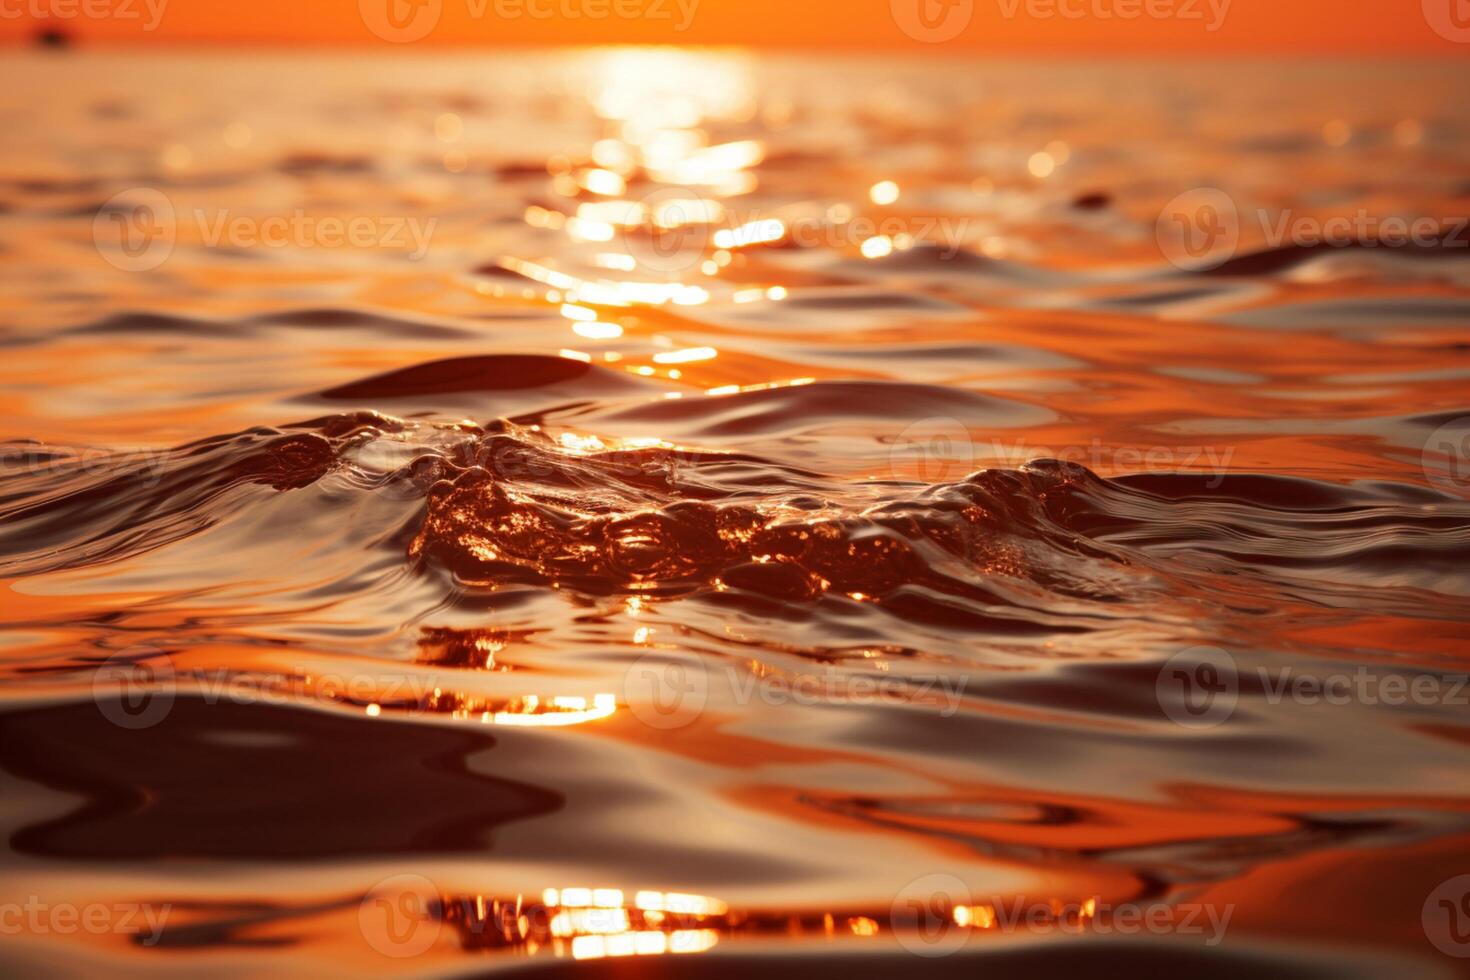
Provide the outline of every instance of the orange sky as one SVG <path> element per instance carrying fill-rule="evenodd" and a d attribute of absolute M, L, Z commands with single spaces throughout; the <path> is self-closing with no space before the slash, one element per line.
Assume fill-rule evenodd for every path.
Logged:
<path fill-rule="evenodd" d="M 906 50 L 921 53 L 978 51 L 1022 54 L 1211 53 L 1470 53 L 1470 0 L 825 0 L 329 0 L 0 0 L 0 39 L 29 39 L 44 24 L 60 27 L 81 40 L 114 43 L 186 43 L 195 42 L 344 44 L 410 49 L 427 45 L 572 44 L 632 42 Z M 372 33 L 369 22 L 406 42 L 393 45 Z M 937 39 L 924 44 L 915 34 Z"/>

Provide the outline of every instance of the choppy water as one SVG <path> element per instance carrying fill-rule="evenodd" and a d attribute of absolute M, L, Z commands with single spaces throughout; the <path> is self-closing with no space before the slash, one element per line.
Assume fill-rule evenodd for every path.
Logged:
<path fill-rule="evenodd" d="M 1460 64 L 1129 66 L 924 64 L 615 51 L 515 56 L 10 55 L 3 66 L 0 238 L 8 300 L 0 334 L 5 467 L 0 489 L 0 809 L 6 918 L 5 971 L 36 974 L 598 972 L 629 955 L 657 975 L 956 975 L 1455 976 L 1470 948 L 1467 740 L 1470 377 L 1470 119 Z M 1314 245 L 1308 231 L 1329 217 L 1350 218 L 1347 237 Z M 1399 247 L 1389 217 L 1435 233 Z"/>

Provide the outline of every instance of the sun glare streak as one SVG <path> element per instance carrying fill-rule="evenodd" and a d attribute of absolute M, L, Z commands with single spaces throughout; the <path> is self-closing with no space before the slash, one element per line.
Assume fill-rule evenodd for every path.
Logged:
<path fill-rule="evenodd" d="M 714 347 L 703 346 L 673 351 L 663 352 L 653 355 L 653 360 L 660 364 L 677 364 L 695 362 L 713 359 L 718 356 L 718 351 Z"/>

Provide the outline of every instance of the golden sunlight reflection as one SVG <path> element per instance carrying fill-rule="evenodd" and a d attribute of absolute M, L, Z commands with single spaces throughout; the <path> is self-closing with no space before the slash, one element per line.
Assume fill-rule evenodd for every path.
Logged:
<path fill-rule="evenodd" d="M 656 363 L 665 364 L 678 364 L 709 360 L 715 358 L 719 353 L 714 347 L 702 346 L 672 351 L 663 352 L 653 355 L 653 359 Z"/>
<path fill-rule="evenodd" d="M 601 691 L 589 697 L 580 695 L 558 695 L 552 696 L 528 695 L 507 699 L 493 699 L 459 691 L 449 691 L 437 686 L 430 693 L 418 698 L 390 700 L 386 698 L 364 702 L 360 706 L 365 715 L 370 718 L 432 714 L 446 716 L 457 720 L 487 725 L 546 728 L 575 726 L 610 717 L 617 711 L 616 694 Z M 341 701 L 346 699 L 333 695 L 326 700 Z"/>
<path fill-rule="evenodd" d="M 443 899 L 443 916 L 458 932 L 464 945 L 471 948 L 517 948 L 529 954 L 547 951 L 555 956 L 582 959 L 628 956 L 696 953 L 711 949 L 732 926 L 727 904 L 719 899 L 694 894 L 639 890 L 630 900 L 620 888 L 565 887 L 544 889 L 538 901 L 518 894 L 514 899 L 478 895 Z"/>
<path fill-rule="evenodd" d="M 724 249 L 738 249 L 743 247 L 780 241 L 786 234 L 786 226 L 779 219 L 763 219 L 749 222 L 732 229 L 722 229 L 716 232 L 713 238 L 715 246 Z"/>
<path fill-rule="evenodd" d="M 699 48 L 454 52 L 445 3 L 437 46 L 370 42 L 380 54 L 128 54 L 92 44 L 15 53 L 0 212 L 10 270 L 0 516 L 0 671 L 10 684 L 0 718 L 9 862 L 53 907 L 151 902 L 180 912 L 156 946 L 120 934 L 24 936 L 26 962 L 112 966 L 217 962 L 233 972 L 492 972 L 717 973 L 739 955 L 774 972 L 878 972 L 906 961 L 895 946 L 928 928 L 1013 948 L 1012 902 L 1031 924 L 1081 921 L 1134 960 L 1115 902 L 1238 909 L 1242 962 L 1260 942 L 1314 965 L 1335 929 L 1374 954 L 1428 954 L 1419 906 L 1455 861 L 1470 806 L 1446 781 L 1470 748 L 1452 704 L 1265 704 L 1252 683 L 1219 733 L 1201 732 L 1194 654 L 1369 682 L 1443 681 L 1469 662 L 1470 420 L 1469 251 L 1449 223 L 1469 206 L 1470 100 L 1452 97 L 1453 66 L 1288 66 L 1237 73 L 1061 60 L 1044 67 Z M 428 949 L 402 958 L 366 946 L 438 914 Z M 1240 206 L 1236 237 L 1187 190 L 1204 182 Z M 424 902 L 397 906 L 372 882 L 430 874 Z M 896 891 L 940 876 L 966 885 L 955 898 Z M 769 22 L 841 20 L 792 4 Z M 231 833 L 239 800 L 249 800 L 249 833 Z"/>
<path fill-rule="evenodd" d="M 455 929 L 464 948 L 500 949 L 580 960 L 600 958 L 704 952 L 723 940 L 777 936 L 787 939 L 803 937 L 821 941 L 864 940 L 929 928 L 924 920 L 897 916 L 890 910 L 785 910 L 733 909 L 719 898 L 691 893 L 589 886 L 548 887 L 538 895 L 493 896 L 482 894 L 442 898 L 442 917 Z M 1098 896 L 1079 901 L 1051 897 L 1036 907 L 1049 920 L 1085 927 L 1097 920 Z M 958 905 L 941 912 L 967 935 L 994 929 L 999 918 L 994 905 Z"/>
<path fill-rule="evenodd" d="M 524 221 L 532 227 L 562 234 L 576 246 L 591 246 L 597 250 L 573 249 L 590 268 L 639 277 L 635 279 L 585 278 L 522 259 L 502 259 L 503 267 L 548 286 L 547 301 L 588 307 L 708 303 L 711 293 L 690 278 L 718 279 L 739 252 L 762 247 L 787 247 L 805 241 L 813 207 L 829 229 L 838 229 L 859 217 L 851 204 L 803 202 L 774 217 L 732 201 L 758 189 L 757 169 L 768 151 L 761 139 L 714 140 L 710 128 L 752 120 L 756 113 L 750 66 L 738 58 L 630 48 L 589 58 L 588 99 L 606 129 L 581 158 L 555 157 L 547 163 L 553 198 L 525 209 Z M 833 234 L 854 237 L 861 257 L 877 260 L 917 245 L 915 236 L 903 231 L 860 237 L 851 229 Z M 615 340 L 624 330 L 590 310 L 568 317 L 598 326 L 574 326 L 572 331 L 589 340 Z M 1071 152 L 1066 144 L 1055 140 L 1031 158 L 1032 173 L 1047 177 Z M 903 192 L 895 179 L 882 179 L 867 187 L 867 200 L 881 207 L 895 204 Z M 735 302 L 785 298 L 785 289 L 751 286 L 733 289 Z"/>
<path fill-rule="evenodd" d="M 870 198 L 875 204 L 888 205 L 895 203 L 899 199 L 900 189 L 896 182 L 889 180 L 884 180 L 873 185 L 870 189 Z"/>
<path fill-rule="evenodd" d="M 573 326 L 577 335 L 593 340 L 616 340 L 623 332 L 619 325 L 605 323 L 595 311 L 570 313 L 567 306 L 696 305 L 709 301 L 708 290 L 683 280 L 685 270 L 714 276 L 730 258 L 723 245 L 724 262 L 704 257 L 710 229 L 726 241 L 733 230 L 713 228 L 729 218 L 723 200 L 751 192 L 758 184 L 752 169 L 765 158 L 765 144 L 753 138 L 714 142 L 704 124 L 746 121 L 756 114 L 751 66 L 740 58 L 649 49 L 623 49 L 597 54 L 588 60 L 587 98 L 606 130 L 579 159 L 555 158 L 547 163 L 552 198 L 524 210 L 526 225 L 563 235 L 577 246 L 599 247 L 584 261 L 595 269 L 638 276 L 639 280 L 581 277 L 522 259 L 502 259 L 503 267 L 549 287 L 547 301 L 565 302 L 561 311 L 571 319 L 596 326 Z M 786 231 L 778 220 L 744 232 L 741 245 L 777 241 Z"/>

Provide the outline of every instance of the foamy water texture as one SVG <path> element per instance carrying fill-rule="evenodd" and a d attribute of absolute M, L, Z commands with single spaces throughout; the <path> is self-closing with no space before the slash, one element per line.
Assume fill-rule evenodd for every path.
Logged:
<path fill-rule="evenodd" d="M 773 59 L 649 52 L 472 56 L 113 55 L 86 51 L 5 59 L 0 227 L 8 302 L 0 330 L 4 465 L 0 502 L 0 722 L 3 972 L 16 975 L 548 974 L 670 976 L 1456 976 L 1469 955 L 1470 455 L 1470 132 L 1460 64 L 1116 67 Z"/>

